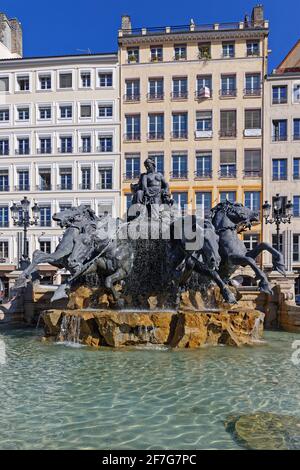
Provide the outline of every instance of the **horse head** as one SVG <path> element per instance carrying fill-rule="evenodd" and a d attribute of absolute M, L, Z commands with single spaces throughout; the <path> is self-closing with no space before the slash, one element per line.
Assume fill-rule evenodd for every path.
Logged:
<path fill-rule="evenodd" d="M 77 207 L 71 207 L 64 210 L 53 215 L 53 220 L 58 222 L 61 228 L 66 228 L 74 225 L 78 227 L 82 226 L 84 228 L 91 222 L 97 223 L 98 218 L 93 210 L 88 207 L 84 205 L 81 205 Z"/>
<path fill-rule="evenodd" d="M 227 200 L 224 202 L 220 203 L 211 210 L 212 218 L 212 222 L 214 226 L 217 230 L 221 230 L 225 228 L 232 228 L 240 226 L 244 226 L 251 227 L 251 225 L 259 222 L 259 213 L 247 207 L 240 203 L 235 202 L 233 203 Z"/>

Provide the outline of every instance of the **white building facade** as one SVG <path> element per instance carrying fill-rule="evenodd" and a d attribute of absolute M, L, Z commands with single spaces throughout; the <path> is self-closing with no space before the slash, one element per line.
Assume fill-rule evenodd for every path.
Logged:
<path fill-rule="evenodd" d="M 24 196 L 28 197 L 32 205 L 36 202 L 40 207 L 40 221 L 38 227 L 30 227 L 28 235 L 29 256 L 36 248 L 49 252 L 54 250 L 62 233 L 52 218 L 53 214 L 69 206 L 83 204 L 88 205 L 99 215 L 107 211 L 116 217 L 120 215 L 120 134 L 118 65 L 116 53 L 34 58 L 0 59 L 0 274 L 2 278 L 17 267 L 22 249 L 18 240 L 21 229 L 13 225 L 10 209 L 13 203 L 18 203 Z"/>

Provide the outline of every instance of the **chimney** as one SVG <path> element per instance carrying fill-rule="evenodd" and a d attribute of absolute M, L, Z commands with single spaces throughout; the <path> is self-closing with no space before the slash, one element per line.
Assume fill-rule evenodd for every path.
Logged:
<path fill-rule="evenodd" d="M 122 15 L 121 28 L 123 31 L 127 31 L 127 32 L 132 30 L 131 17 L 128 15 Z"/>
<path fill-rule="evenodd" d="M 255 27 L 263 27 L 264 25 L 264 8 L 262 4 L 259 4 L 253 8 L 252 13 L 251 19 L 252 21 L 252 26 Z"/>
<path fill-rule="evenodd" d="M 9 21 L 11 28 L 11 52 L 15 54 L 18 54 L 21 58 L 23 55 L 23 37 L 21 23 L 16 19 L 10 19 Z"/>

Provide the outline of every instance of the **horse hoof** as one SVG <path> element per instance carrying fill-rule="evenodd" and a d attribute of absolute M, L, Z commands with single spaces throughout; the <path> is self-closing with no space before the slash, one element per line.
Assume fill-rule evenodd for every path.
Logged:
<path fill-rule="evenodd" d="M 270 295 L 273 295 L 273 292 L 269 285 L 265 283 L 263 283 L 259 285 L 259 288 L 260 292 Z"/>
<path fill-rule="evenodd" d="M 223 294 L 224 299 L 226 303 L 233 304 L 237 304 L 237 301 L 235 295 L 230 291 L 231 292 L 227 292 Z"/>
<path fill-rule="evenodd" d="M 278 272 L 285 277 L 286 277 L 286 275 L 285 266 L 281 264 L 274 264 L 273 267 L 274 270 L 278 270 L 276 271 Z"/>

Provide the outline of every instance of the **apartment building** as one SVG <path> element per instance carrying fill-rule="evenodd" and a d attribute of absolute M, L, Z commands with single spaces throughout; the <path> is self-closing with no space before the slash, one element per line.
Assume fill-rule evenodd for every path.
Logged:
<path fill-rule="evenodd" d="M 8 19 L 4 13 L 0 13 L 0 59 L 9 58 L 18 58 L 22 57 L 22 51 L 23 47 L 22 42 L 22 28 L 20 22 L 16 19 Z"/>
<path fill-rule="evenodd" d="M 9 208 L 27 195 L 32 205 L 36 202 L 40 208 L 39 225 L 30 227 L 28 234 L 29 256 L 36 248 L 50 253 L 54 250 L 61 235 L 61 230 L 52 219 L 53 214 L 73 205 L 86 204 L 100 215 L 107 211 L 118 217 L 120 211 L 120 154 L 119 135 L 120 131 L 118 66 L 116 53 L 56 57 L 0 59 L 0 243 L 0 274 L 2 278 L 17 267 L 22 250 L 17 236 L 21 229 L 14 226 Z"/>
<path fill-rule="evenodd" d="M 169 182 L 173 197 L 180 206 L 188 204 L 194 209 L 196 203 L 202 206 L 204 215 L 215 204 L 226 199 L 241 202 L 258 211 L 261 207 L 262 175 L 262 130 L 263 80 L 267 70 L 268 40 L 268 21 L 264 20 L 263 6 L 258 6 L 253 9 L 251 17 L 237 23 L 198 25 L 192 20 L 188 26 L 168 26 L 161 28 L 133 28 L 130 17 L 122 16 L 122 27 L 119 31 L 119 54 L 120 68 L 122 177 L 123 213 L 130 200 L 130 185 L 143 168 L 143 162 L 149 155 L 155 159 L 159 171 L 163 172 Z M 255 231 L 244 236 L 249 247 L 253 247 L 259 240 L 261 227 L 256 225 Z"/>
<path fill-rule="evenodd" d="M 300 275 L 300 41 L 298 41 L 281 63 L 268 77 L 265 83 L 265 118 L 264 149 L 264 199 L 271 203 L 278 192 L 281 196 L 283 210 L 286 203 L 289 199 L 294 205 L 291 224 L 282 224 L 280 228 L 280 248 L 283 253 L 287 269 Z M 277 243 L 276 228 L 274 224 L 267 224 L 264 228 L 264 239 L 276 247 Z M 265 254 L 264 265 L 271 267 L 271 257 Z M 296 292 L 300 294 L 300 277 L 296 281 Z"/>

